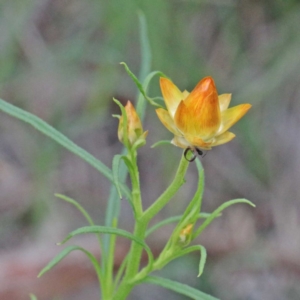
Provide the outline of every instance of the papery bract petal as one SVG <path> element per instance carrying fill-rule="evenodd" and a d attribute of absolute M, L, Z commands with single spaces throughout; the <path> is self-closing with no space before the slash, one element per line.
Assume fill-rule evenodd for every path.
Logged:
<path fill-rule="evenodd" d="M 220 135 L 216 137 L 215 138 L 212 144 L 212 146 L 216 146 L 227 143 L 228 142 L 232 140 L 235 136 L 236 135 L 231 132 L 227 131 L 225 132 Z"/>
<path fill-rule="evenodd" d="M 191 93 L 184 90 L 182 93 L 168 78 L 160 78 L 160 84 L 162 92 L 168 111 L 160 108 L 156 110 L 158 116 L 160 120 L 168 130 L 172 132 L 175 136 L 172 141 L 173 144 L 184 149 L 189 148 L 194 152 L 198 148 L 204 150 L 208 150 L 214 147 L 228 142 L 236 136 L 227 130 L 235 123 L 248 111 L 251 106 L 250 104 L 244 104 L 228 109 L 231 99 L 231 94 L 223 94 L 218 96 L 214 81 L 211 77 L 205 77 L 198 83 Z"/>
<path fill-rule="evenodd" d="M 190 93 L 186 90 L 185 89 L 182 93 L 183 97 L 183 99 L 186 99 Z"/>
<path fill-rule="evenodd" d="M 127 135 L 130 145 L 132 145 L 142 136 L 144 132 L 143 131 L 142 124 L 138 115 L 134 107 L 130 101 L 128 101 L 125 107 L 125 110 L 127 118 L 127 125 L 126 132 L 127 130 Z M 119 120 L 118 135 L 119 140 L 123 143 L 123 135 L 124 125 L 123 116 L 121 116 Z"/>
<path fill-rule="evenodd" d="M 184 130 L 184 134 L 185 133 L 197 136 L 203 139 L 208 139 L 212 137 L 218 130 L 221 123 L 221 115 L 219 105 L 218 96 L 213 79 L 211 77 L 207 77 L 202 79 L 184 101 L 184 102 L 179 105 L 175 115 L 175 123 L 177 127 L 178 125 L 180 130 Z"/>
<path fill-rule="evenodd" d="M 156 114 L 157 112 L 158 117 L 164 126 L 171 132 L 175 135 L 179 135 L 180 136 L 181 134 L 176 127 L 174 121 L 171 117 L 169 113 L 169 112 L 162 108 L 158 108 L 160 109 L 156 109 Z"/>
<path fill-rule="evenodd" d="M 181 101 L 178 107 L 174 118 L 174 122 L 176 126 L 184 135 L 188 133 L 191 134 L 196 134 L 195 126 L 194 125 L 192 121 L 191 123 L 191 112 L 185 104 L 184 101 Z"/>
<path fill-rule="evenodd" d="M 230 103 L 232 94 L 222 94 L 218 96 L 219 103 L 220 109 L 221 112 L 227 109 Z"/>
<path fill-rule="evenodd" d="M 140 135 L 142 135 L 143 131 L 142 125 L 139 117 L 134 107 L 130 101 L 128 101 L 125 107 L 126 113 L 127 113 L 128 131 L 128 137 L 131 144 L 133 144 L 137 138 L 139 138 Z"/>
<path fill-rule="evenodd" d="M 128 122 L 128 126 L 134 128 L 142 129 L 142 125 L 139 117 L 134 107 L 131 102 L 132 101 L 127 101 L 125 108 L 127 114 Z"/>
<path fill-rule="evenodd" d="M 219 129 L 218 135 L 226 131 L 245 115 L 247 111 L 251 108 L 251 105 L 249 104 L 240 104 L 240 105 L 230 108 L 222 112 L 222 118 L 220 130 Z"/>
<path fill-rule="evenodd" d="M 191 148 L 195 148 L 196 147 L 204 150 L 208 150 L 211 149 L 211 142 L 206 142 L 201 139 L 201 138 L 194 136 L 188 135 L 184 135 L 185 139 L 194 147 Z"/>
<path fill-rule="evenodd" d="M 184 99 L 184 95 L 183 94 L 173 82 L 167 78 L 161 77 L 160 80 L 160 85 L 163 97 L 167 107 L 169 114 L 170 112 L 171 117 L 174 117 L 177 108 L 180 102 L 180 101 Z"/>
<path fill-rule="evenodd" d="M 184 137 L 175 136 L 172 140 L 171 142 L 176 146 L 181 148 L 185 149 L 189 147 L 191 147 L 193 146 L 189 143 L 188 142 Z"/>

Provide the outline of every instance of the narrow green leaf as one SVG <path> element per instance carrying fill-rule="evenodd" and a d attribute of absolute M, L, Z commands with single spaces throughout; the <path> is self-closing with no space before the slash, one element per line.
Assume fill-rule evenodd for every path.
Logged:
<path fill-rule="evenodd" d="M 98 262 L 94 255 L 92 254 L 88 251 L 81 247 L 77 246 L 69 246 L 63 250 L 50 261 L 41 271 L 38 275 L 38 277 L 40 277 L 44 274 L 50 270 L 55 266 L 70 253 L 76 250 L 83 252 L 88 257 L 92 264 L 98 276 L 98 277 L 100 281 L 101 276 L 100 267 Z"/>
<path fill-rule="evenodd" d="M 37 300 L 37 297 L 33 294 L 29 294 L 30 298 L 30 300 Z"/>
<path fill-rule="evenodd" d="M 202 275 L 205 265 L 207 257 L 207 252 L 205 248 L 201 245 L 195 245 L 184 249 L 181 251 L 179 256 L 183 256 L 189 253 L 196 251 L 200 251 L 199 271 L 198 276 L 196 277 L 200 277 Z"/>
<path fill-rule="evenodd" d="M 168 224 L 178 222 L 182 217 L 182 215 L 180 215 L 176 216 L 170 217 L 164 220 L 159 222 L 147 230 L 146 235 L 147 236 L 154 232 L 155 231 L 163 226 L 167 225 Z M 198 214 L 198 219 L 203 218 L 207 218 L 212 214 L 204 213 L 202 213 Z"/>
<path fill-rule="evenodd" d="M 200 249 L 200 254 L 199 271 L 198 276 L 199 278 L 202 274 L 206 263 L 207 256 L 207 252 L 205 247 L 201 245 L 199 245 Z"/>
<path fill-rule="evenodd" d="M 255 207 L 255 203 L 254 205 L 251 201 L 244 199 L 234 199 L 236 200 L 231 200 L 224 203 L 215 210 L 201 225 L 193 234 L 192 240 L 193 239 L 199 235 L 205 229 L 223 210 L 232 205 L 240 203 L 244 203 L 248 204 L 253 207 Z"/>
<path fill-rule="evenodd" d="M 36 116 L 13 105 L 1 99 L 0 100 L 0 110 L 8 114 L 29 124 L 39 131 L 45 135 L 49 137 L 68 150 L 81 158 L 92 166 L 105 176 L 109 180 L 113 183 L 113 178 L 111 170 L 99 160 L 97 159 L 85 150 L 77 145 L 61 133 L 41 119 Z M 122 185 L 121 186 L 122 191 L 129 200 L 130 198 L 130 194 L 126 186 Z"/>
<path fill-rule="evenodd" d="M 195 245 L 183 249 L 179 249 L 179 251 L 175 252 L 172 254 L 165 257 L 163 261 L 162 260 L 157 268 L 157 269 L 161 269 L 170 262 L 173 261 L 173 260 L 183 256 L 195 251 L 200 251 L 199 269 L 197 277 L 199 277 L 202 275 L 205 265 L 207 257 L 207 253 L 205 248 L 201 245 Z"/>
<path fill-rule="evenodd" d="M 87 211 L 75 200 L 71 198 L 61 194 L 55 194 L 55 196 L 75 206 L 82 214 L 90 225 L 90 226 L 94 226 L 95 225 L 93 220 Z M 103 246 L 102 241 L 99 235 L 97 237 L 98 239 L 101 252 L 103 251 Z"/>
<path fill-rule="evenodd" d="M 82 214 L 90 225 L 93 226 L 94 224 L 94 223 L 91 217 L 88 213 L 78 202 L 71 198 L 61 194 L 55 194 L 56 197 L 61 199 L 69 203 L 70 203 L 76 207 Z"/>
<path fill-rule="evenodd" d="M 147 76 L 144 81 L 142 86 L 143 88 L 143 93 L 140 92 L 138 98 L 137 104 L 136 106 L 136 110 L 142 121 L 144 118 L 146 105 L 147 103 L 148 102 L 143 99 L 145 99 L 144 95 L 148 95 L 147 94 L 148 87 L 152 79 L 156 76 L 164 76 L 164 74 L 162 72 L 158 71 L 154 71 L 147 75 Z M 155 102 L 154 99 L 158 97 L 152 98 L 153 99 L 151 100 Z M 157 103 L 161 108 L 162 106 Z"/>
<path fill-rule="evenodd" d="M 126 71 L 132 79 L 136 85 L 140 92 L 148 102 L 152 105 L 156 107 L 160 107 L 162 106 L 155 102 L 154 102 L 152 98 L 148 97 L 143 87 L 143 86 L 136 76 L 133 74 L 129 68 L 126 63 L 122 62 L 120 64 L 124 65 Z"/>
<path fill-rule="evenodd" d="M 75 230 L 68 234 L 66 238 L 60 243 L 57 244 L 63 244 L 73 237 L 80 234 L 95 233 L 100 234 L 98 233 L 109 234 L 113 234 L 124 237 L 136 242 L 137 243 L 143 247 L 147 253 L 148 254 L 149 262 L 151 265 L 153 262 L 153 256 L 149 246 L 140 239 L 136 237 L 132 234 L 124 230 L 117 228 L 102 226 L 85 226 L 87 227 L 82 227 Z"/>
<path fill-rule="evenodd" d="M 160 286 L 191 298 L 191 299 L 200 300 L 218 300 L 218 299 L 214 297 L 200 291 L 185 284 L 180 283 L 172 280 L 160 277 L 148 276 L 141 282 L 145 283 L 154 284 Z"/>
<path fill-rule="evenodd" d="M 153 97 L 151 98 L 155 101 L 162 101 L 160 102 L 164 103 L 164 98 L 160 96 L 155 96 L 157 97 Z"/>
<path fill-rule="evenodd" d="M 120 188 L 119 174 L 119 170 L 120 162 L 122 158 L 122 155 L 115 155 L 112 162 L 112 170 L 113 174 L 114 182 L 116 188 L 120 199 L 122 198 L 122 196 Z"/>
<path fill-rule="evenodd" d="M 155 143 L 152 145 L 151 144 L 151 148 L 154 148 L 158 146 L 165 145 L 172 145 L 171 141 L 169 140 L 163 140 L 159 141 Z"/>

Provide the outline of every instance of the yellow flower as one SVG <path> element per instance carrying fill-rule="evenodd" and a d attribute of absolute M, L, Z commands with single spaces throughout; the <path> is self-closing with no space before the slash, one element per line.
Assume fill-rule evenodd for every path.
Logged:
<path fill-rule="evenodd" d="M 142 124 L 138 115 L 134 107 L 130 101 L 128 101 L 125 107 L 125 110 L 127 118 L 127 133 L 128 141 L 130 145 L 131 146 L 137 142 L 138 141 L 144 143 L 146 137 L 148 133 L 148 131 L 143 132 Z M 123 138 L 124 133 L 123 116 L 121 116 L 119 120 L 118 133 L 118 137 L 121 142 L 124 143 L 124 136 Z"/>
<path fill-rule="evenodd" d="M 165 127 L 175 135 L 172 141 L 173 144 L 184 149 L 189 148 L 193 151 L 199 149 L 208 150 L 214 147 L 228 142 L 236 136 L 227 130 L 234 124 L 250 109 L 251 104 L 242 104 L 228 109 L 231 98 L 231 94 L 226 94 L 218 95 L 214 81 L 211 77 L 205 77 L 199 82 L 191 93 L 186 92 L 188 91 L 181 92 L 173 82 L 166 78 L 160 78 L 160 85 L 162 93 L 167 109 L 160 108 L 156 110 L 157 115 Z"/>

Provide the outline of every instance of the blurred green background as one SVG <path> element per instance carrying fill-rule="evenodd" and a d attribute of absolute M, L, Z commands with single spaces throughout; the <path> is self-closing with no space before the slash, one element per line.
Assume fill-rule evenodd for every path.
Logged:
<path fill-rule="evenodd" d="M 300 100 L 300 34 L 300 2 L 296 0 L 168 0 L 126 0 L 89 0 L 5 0 L 0 2 L 0 97 L 41 117 L 109 166 L 113 155 L 119 153 L 121 146 L 117 139 L 117 120 L 110 116 L 120 111 L 112 101 L 112 96 L 124 102 L 137 96 L 136 87 L 119 63 L 125 61 L 134 73 L 139 74 L 141 63 L 138 10 L 145 14 L 152 56 L 151 70 L 161 70 L 182 89 L 191 90 L 200 79 L 207 75 L 214 76 L 219 93 L 233 93 L 232 105 L 251 103 L 253 108 L 232 130 L 238 136 L 232 142 L 212 150 L 202 159 L 206 176 L 204 208 L 208 213 L 226 200 L 245 197 L 257 204 L 256 210 L 241 205 L 231 208 L 207 230 L 199 240 L 208 250 L 209 259 L 205 273 L 201 278 L 197 278 L 198 255 L 175 261 L 161 274 L 189 284 L 224 300 L 300 300 L 300 203 L 299 199 L 300 165 Z M 55 198 L 53 193 L 63 193 L 76 199 L 89 211 L 99 224 L 103 224 L 109 188 L 108 181 L 79 159 L 26 125 L 1 113 L 0 124 L 0 274 L 0 298 L 14 300 L 28 299 L 28 292 L 36 293 L 40 300 L 55 299 L 98 299 L 97 287 L 93 272 L 84 258 L 73 256 L 68 261 L 67 265 L 37 281 L 36 274 L 59 249 L 55 245 L 69 231 L 85 224 L 80 214 L 71 207 Z M 178 148 L 167 146 L 150 149 L 151 145 L 161 139 L 172 139 L 171 135 L 159 122 L 152 108 L 148 108 L 144 128 L 149 130 L 147 144 L 140 152 L 141 177 L 145 206 L 149 205 L 164 189 L 174 173 L 182 151 Z M 186 183 L 174 200 L 158 217 L 162 218 L 180 213 L 192 196 L 197 179 L 195 167 L 191 164 Z M 167 291 L 149 286 L 140 286 L 134 290 L 130 299 L 186 299 Z M 171 227 L 160 231 L 149 240 L 149 244 L 159 251 L 171 232 Z M 132 217 L 128 203 L 123 201 L 120 226 L 128 230 L 132 229 Z M 117 265 L 129 244 L 121 240 L 116 256 Z M 157 77 L 149 89 L 149 95 L 160 95 Z M 92 237 L 77 241 L 91 248 L 95 247 Z"/>

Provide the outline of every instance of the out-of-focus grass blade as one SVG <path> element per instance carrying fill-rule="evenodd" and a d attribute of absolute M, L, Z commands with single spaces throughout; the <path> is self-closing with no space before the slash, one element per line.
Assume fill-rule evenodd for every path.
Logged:
<path fill-rule="evenodd" d="M 143 12 L 139 10 L 138 13 L 140 29 L 140 34 L 141 54 L 141 65 L 140 69 L 139 76 L 140 81 L 144 81 L 145 78 L 150 71 L 151 67 L 151 62 L 152 58 L 150 45 L 147 32 L 147 24 L 145 16 Z"/>
<path fill-rule="evenodd" d="M 141 58 L 140 80 L 143 81 L 146 75 L 150 72 L 151 66 L 151 51 L 148 36 L 145 16 L 141 12 L 139 14 L 140 30 Z M 118 219 L 120 208 L 120 202 L 117 195 L 117 190 L 112 185 L 110 192 L 105 218 L 105 226 L 111 226 L 114 219 Z M 137 110 L 142 123 L 143 121 L 146 108 L 146 101 L 142 97 L 138 97 L 137 101 L 136 106 L 140 110 Z M 109 235 L 103 238 L 104 252 L 102 258 L 102 264 L 105 265 L 106 259 L 106 253 L 109 248 L 110 239 Z M 126 180 L 127 174 L 127 170 L 125 165 L 121 165 L 119 172 L 119 182 L 122 183 Z M 121 154 L 126 154 L 126 150 L 124 148 Z"/>
<path fill-rule="evenodd" d="M 115 155 L 113 159 L 112 166 L 112 170 L 113 174 L 114 182 L 116 188 L 120 199 L 122 198 L 122 196 L 120 188 L 119 176 L 119 172 L 120 162 L 122 158 L 122 155 Z"/>
<path fill-rule="evenodd" d="M 193 288 L 185 284 L 180 283 L 172 280 L 160 277 L 148 276 L 143 281 L 143 283 L 148 283 L 157 285 L 173 291 L 191 298 L 191 299 L 204 300 L 220 300 L 216 298 Z"/>

